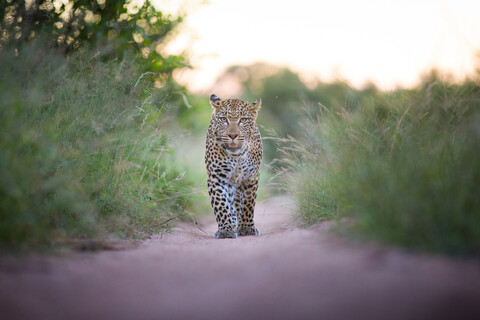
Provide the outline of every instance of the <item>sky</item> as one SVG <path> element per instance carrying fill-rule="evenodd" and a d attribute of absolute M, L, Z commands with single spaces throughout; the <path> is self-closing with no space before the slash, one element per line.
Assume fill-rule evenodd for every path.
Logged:
<path fill-rule="evenodd" d="M 345 0 L 316 1 L 308 0 L 283 1 L 257 0 L 212 0 L 205 2 L 198 0 L 158 0 L 156 4 L 161 10 L 176 12 L 180 9 L 188 13 L 185 22 L 181 27 L 178 35 L 167 47 L 168 53 L 179 53 L 187 48 L 187 56 L 195 69 L 179 73 L 176 78 L 194 92 L 206 92 L 211 89 L 217 77 L 230 65 L 249 64 L 256 62 L 265 62 L 290 68 L 299 73 L 306 82 L 342 79 L 359 88 L 370 82 L 385 90 L 412 86 L 419 81 L 420 75 L 434 68 L 447 72 L 460 79 L 473 72 L 476 66 L 480 66 L 480 44 L 480 0 L 371 0 L 367 1 Z"/>

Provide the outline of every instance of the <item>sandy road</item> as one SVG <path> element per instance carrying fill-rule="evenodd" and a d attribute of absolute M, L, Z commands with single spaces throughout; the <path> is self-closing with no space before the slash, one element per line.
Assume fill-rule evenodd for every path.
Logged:
<path fill-rule="evenodd" d="M 256 210 L 256 224 L 262 236 L 217 240 L 212 238 L 216 228 L 212 217 L 201 229 L 193 225 L 182 224 L 172 233 L 146 241 L 136 249 L 90 253 L 76 253 L 61 257 L 28 257 L 22 260 L 0 259 L 0 319 L 289 319 L 480 319 L 480 262 L 468 262 L 422 255 L 415 255 L 375 245 L 364 245 L 348 243 L 327 232 L 331 224 L 323 223 L 308 229 L 297 229 L 291 219 L 292 203 L 286 198 L 276 198 L 260 203 Z"/>

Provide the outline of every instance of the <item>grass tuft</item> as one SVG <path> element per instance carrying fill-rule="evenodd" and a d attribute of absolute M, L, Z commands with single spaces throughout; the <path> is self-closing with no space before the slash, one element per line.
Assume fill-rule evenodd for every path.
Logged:
<path fill-rule="evenodd" d="M 298 200 L 301 214 L 307 223 L 334 217 L 352 217 L 354 222 L 352 230 L 366 238 L 419 250 L 465 255 L 480 255 L 480 179 L 480 87 L 473 82 L 454 84 L 437 81 L 432 81 L 412 90 L 398 90 L 391 93 L 378 94 L 368 102 L 348 110 L 341 108 L 331 109 L 321 106 L 314 112 L 320 116 L 309 118 L 304 139 L 287 141 L 283 148 L 292 163 L 285 168 Z"/>
<path fill-rule="evenodd" d="M 100 62 L 88 51 L 80 52 L 67 59 L 52 50 L 43 48 L 34 42 L 13 54 L 5 47 L 0 50 L 0 174 L 0 242 L 5 247 L 34 246 L 48 246 L 68 237 L 86 238 L 110 235 L 140 237 L 152 232 L 168 229 L 170 219 L 182 215 L 189 204 L 192 182 L 175 161 L 169 137 L 163 133 L 163 102 L 157 97 L 166 96 L 154 88 L 151 79 L 143 75 L 128 60 Z"/>

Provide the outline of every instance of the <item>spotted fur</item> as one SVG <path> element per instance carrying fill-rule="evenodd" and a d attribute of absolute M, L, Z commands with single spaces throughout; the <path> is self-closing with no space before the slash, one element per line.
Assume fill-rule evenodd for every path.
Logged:
<path fill-rule="evenodd" d="M 214 94 L 210 98 L 210 103 L 213 108 L 213 112 L 207 135 L 205 160 L 208 176 L 207 184 L 212 207 L 218 224 L 218 230 L 215 235 L 216 238 L 234 238 L 238 236 L 259 235 L 258 231 L 255 227 L 253 219 L 259 176 L 259 169 L 262 157 L 262 145 L 260 133 L 255 122 L 261 105 L 260 99 L 251 104 L 239 99 L 230 99 L 222 100 Z"/>

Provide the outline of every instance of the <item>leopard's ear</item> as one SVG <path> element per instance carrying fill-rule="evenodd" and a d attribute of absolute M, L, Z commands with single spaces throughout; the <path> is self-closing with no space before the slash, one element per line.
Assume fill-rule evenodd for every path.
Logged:
<path fill-rule="evenodd" d="M 253 103 L 249 105 L 249 110 L 254 111 L 258 111 L 261 107 L 262 100 L 260 98 L 258 99 Z"/>
<path fill-rule="evenodd" d="M 216 109 L 221 107 L 222 103 L 222 101 L 219 97 L 214 94 L 213 93 L 210 97 L 210 105 L 214 108 Z"/>

